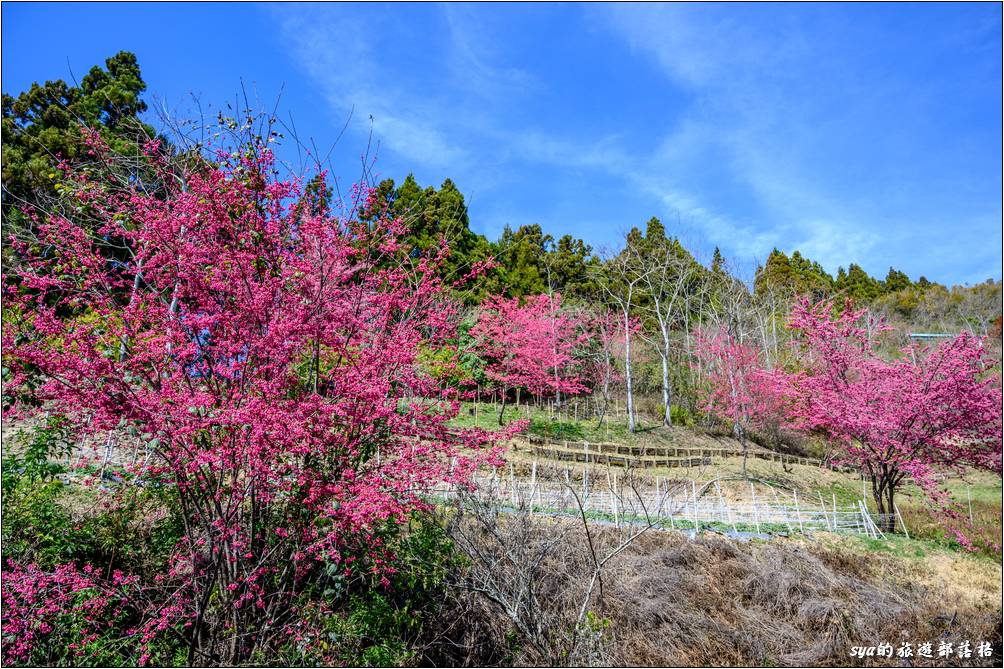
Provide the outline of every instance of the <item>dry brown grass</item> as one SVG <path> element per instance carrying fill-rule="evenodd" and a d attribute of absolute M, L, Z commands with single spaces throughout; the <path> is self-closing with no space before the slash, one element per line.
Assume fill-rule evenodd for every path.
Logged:
<path fill-rule="evenodd" d="M 603 597 L 595 593 L 588 606 L 597 618 L 597 648 L 569 660 L 576 663 L 677 666 L 714 665 L 857 666 L 883 661 L 851 658 L 851 646 L 910 643 L 969 640 L 973 645 L 986 639 L 994 644 L 995 657 L 970 659 L 971 666 L 1001 666 L 1001 564 L 957 553 L 933 552 L 916 559 L 872 552 L 860 541 L 826 535 L 816 541 L 808 538 L 742 543 L 710 534 L 691 540 L 677 533 L 650 532 L 642 536 L 605 570 Z M 573 623 L 576 612 L 568 610 L 580 598 L 587 575 L 580 530 L 561 532 L 562 544 L 545 563 L 537 585 L 544 618 L 556 625 Z M 554 662 L 519 640 L 498 610 L 473 596 L 461 596 L 465 614 L 482 647 L 493 649 L 487 657 L 464 657 L 467 663 L 543 664 Z M 618 540 L 614 530 L 601 529 L 593 539 L 607 546 Z M 920 660 L 915 665 L 941 665 L 946 660 Z"/>

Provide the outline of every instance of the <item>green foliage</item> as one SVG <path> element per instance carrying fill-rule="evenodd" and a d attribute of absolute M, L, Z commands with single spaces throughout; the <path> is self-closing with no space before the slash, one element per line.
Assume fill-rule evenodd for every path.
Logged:
<path fill-rule="evenodd" d="M 912 283 L 906 274 L 900 271 L 890 267 L 886 278 L 882 283 L 882 288 L 884 293 L 888 293 L 898 291 L 902 291 L 912 287 Z"/>
<path fill-rule="evenodd" d="M 398 187 L 391 178 L 382 182 L 376 188 L 374 204 L 360 213 L 363 220 L 375 220 L 385 209 L 408 225 L 408 231 L 402 241 L 405 247 L 405 252 L 413 257 L 435 255 L 443 243 L 449 244 L 449 255 L 440 270 L 441 277 L 448 283 L 459 281 L 468 274 L 476 263 L 485 261 L 492 256 L 490 245 L 484 237 L 471 231 L 467 207 L 462 194 L 452 180 L 446 179 L 438 190 L 430 186 L 423 189 L 410 173 Z M 473 303 L 485 297 L 482 290 L 464 290 L 461 295 L 467 302 Z"/>
<path fill-rule="evenodd" d="M 169 491 L 128 486 L 109 492 L 103 492 L 65 485 L 60 481 L 32 482 L 22 479 L 14 489 L 3 494 L 3 531 L 4 557 L 21 562 L 33 562 L 46 569 L 65 562 L 89 563 L 132 573 L 153 572 L 164 567 L 172 550 L 182 535 L 180 515 L 175 512 Z"/>
<path fill-rule="evenodd" d="M 416 516 L 407 527 L 388 526 L 384 534 L 385 545 L 395 556 L 396 571 L 383 583 L 370 568 L 372 546 L 361 546 L 353 556 L 357 567 L 353 576 L 345 575 L 340 567 L 331 564 L 319 586 L 304 595 L 301 605 L 312 631 L 304 640 L 292 641 L 278 653 L 279 664 L 343 664 L 363 666 L 391 666 L 416 664 L 419 643 L 444 598 L 448 573 L 457 567 L 457 557 L 438 517 Z M 179 514 L 171 512 L 171 495 L 155 487 L 125 486 L 107 499 L 89 490 L 75 493 L 57 481 L 31 483 L 22 478 L 11 495 L 4 494 L 3 536 L 4 558 L 49 569 L 65 563 L 96 564 L 106 578 L 115 568 L 131 574 L 148 575 L 164 572 L 169 555 L 182 534 Z M 134 652 L 123 629 L 132 622 L 125 611 L 108 620 L 108 631 L 85 645 L 84 664 L 95 666 L 119 666 L 135 664 Z M 55 655 L 43 648 L 52 664 L 79 665 L 82 659 L 64 650 L 86 627 L 70 614 L 60 617 Z M 148 650 L 153 665 L 184 665 L 187 657 L 174 635 L 161 635 Z M 262 657 L 261 664 L 275 664 L 278 657 Z"/>
<path fill-rule="evenodd" d="M 782 295 L 810 295 L 817 300 L 836 293 L 851 298 L 856 305 L 866 305 L 888 295 L 895 295 L 892 301 L 900 313 L 911 314 L 927 287 L 933 285 L 922 277 L 915 285 L 904 272 L 890 267 L 885 279 L 881 281 L 871 276 L 859 265 L 851 263 L 847 269 L 839 267 L 835 278 L 828 274 L 819 263 L 803 257 L 797 250 L 790 257 L 775 248 L 768 257 L 766 264 L 757 270 L 754 282 L 755 293 L 762 295 L 769 291 L 778 292 Z"/>
<path fill-rule="evenodd" d="M 66 420 L 59 416 L 51 416 L 45 423 L 26 432 L 24 452 L 10 455 L 3 460 L 2 532 L 5 558 L 27 563 L 33 562 L 46 569 L 65 562 L 91 563 L 129 572 L 160 569 L 182 533 L 181 523 L 172 491 L 164 487 L 127 485 L 103 493 L 98 489 L 67 485 L 55 477 L 66 471 L 58 462 L 69 454 L 71 446 Z"/>
<path fill-rule="evenodd" d="M 50 566 L 64 562 L 76 554 L 76 538 L 72 532 L 72 520 L 68 511 L 57 503 L 63 492 L 63 483 L 55 478 L 66 469 L 49 458 L 65 458 L 71 449 L 66 419 L 60 416 L 51 416 L 42 424 L 19 434 L 23 452 L 6 453 L 2 462 L 2 532 L 5 558 L 20 560 L 27 556 L 34 556 L 41 566 Z"/>
<path fill-rule="evenodd" d="M 831 293 L 834 288 L 834 280 L 822 267 L 819 263 L 803 257 L 798 251 L 794 251 L 790 258 L 784 253 L 775 248 L 769 255 L 765 265 L 757 270 L 754 282 L 755 292 L 760 295 L 772 290 L 781 294 L 799 295 L 810 294 L 817 300 Z"/>
<path fill-rule="evenodd" d="M 72 560 L 82 553 L 87 553 L 87 539 L 75 530 L 73 520 L 68 508 L 59 503 L 64 496 L 64 486 L 61 481 L 33 482 L 21 479 L 8 489 L 6 479 L 2 508 L 2 526 L 3 558 L 19 562 L 36 563 L 41 567 L 47 569 Z"/>
<path fill-rule="evenodd" d="M 565 440 L 581 440 L 585 438 L 586 434 L 582 424 L 574 421 L 561 421 L 544 417 L 532 416 L 530 420 L 530 425 L 527 430 L 529 434 L 548 439 Z"/>
<path fill-rule="evenodd" d="M 586 300 L 596 300 L 599 296 L 599 289 L 595 280 L 594 274 L 600 263 L 598 258 L 592 254 L 592 248 L 581 240 L 568 235 L 563 235 L 545 257 L 548 278 L 551 286 L 566 298 L 578 298 Z"/>
<path fill-rule="evenodd" d="M 81 125 L 97 130 L 116 155 L 136 156 L 147 139 L 157 136 L 154 130 L 138 118 L 147 108 L 140 96 L 146 89 L 135 54 L 123 51 L 105 61 L 105 68 L 94 66 L 76 87 L 61 80 L 33 83 L 29 90 L 15 97 L 4 92 L 2 99 L 3 198 L 2 203 L 4 248 L 7 253 L 9 235 L 30 229 L 30 222 L 21 209 L 26 205 L 44 204 L 60 197 L 60 185 L 57 180 L 56 155 L 72 163 L 86 159 L 87 148 L 80 134 Z"/>
<path fill-rule="evenodd" d="M 491 383 L 486 374 L 486 361 L 479 355 L 475 337 L 470 334 L 471 329 L 476 325 L 477 319 L 475 313 L 468 313 L 458 326 L 457 341 L 457 364 L 463 371 L 472 384 L 486 386 Z"/>
<path fill-rule="evenodd" d="M 65 467 L 52 460 L 66 458 L 71 450 L 69 423 L 63 416 L 49 416 L 44 423 L 29 431 L 27 440 L 22 437 L 24 453 L 13 453 L 3 459 L 2 466 L 2 490 L 5 495 L 12 492 L 21 481 L 31 484 L 50 480 L 65 471 Z"/>
<path fill-rule="evenodd" d="M 1000 319 L 1000 311 L 1002 284 L 999 280 L 990 280 L 970 286 L 954 286 L 950 288 L 922 279 L 903 287 L 901 281 L 887 279 L 883 284 L 888 290 L 873 302 L 872 306 L 895 322 L 907 324 L 915 331 L 940 332 L 954 332 L 966 328 L 978 335 L 1000 338 L 999 329 L 995 327 L 995 319 Z M 892 291 L 888 286 L 902 286 Z M 890 270 L 891 277 L 896 271 Z"/>
<path fill-rule="evenodd" d="M 910 287 L 884 295 L 876 301 L 876 305 L 889 311 L 896 316 L 906 319 L 912 319 L 915 315 L 919 306 L 921 305 L 924 299 L 924 293 L 920 288 Z"/>
<path fill-rule="evenodd" d="M 331 564 L 323 591 L 311 593 L 304 602 L 304 609 L 314 631 L 305 642 L 292 642 L 280 652 L 281 657 L 289 664 L 341 664 L 359 666 L 395 666 L 415 664 L 419 658 L 416 647 L 444 598 L 448 573 L 458 566 L 458 558 L 440 520 L 432 515 L 416 515 L 407 527 L 398 531 L 388 527 L 388 547 L 394 553 L 396 570 L 384 583 L 371 576 L 355 579 L 345 577 L 338 568 Z M 368 547 L 364 547 L 355 557 L 365 563 Z"/>
<path fill-rule="evenodd" d="M 711 272 L 718 274 L 725 272 L 725 260 L 718 246 L 715 246 L 713 253 L 711 268 Z"/>
<path fill-rule="evenodd" d="M 515 232 L 507 225 L 497 243 L 497 254 L 498 266 L 489 278 L 489 293 L 496 293 L 511 297 L 520 297 L 545 293 L 548 287 L 546 266 L 544 259 L 548 248 L 553 242 L 553 237 L 544 234 L 539 224 L 520 226 Z"/>
<path fill-rule="evenodd" d="M 399 186 L 391 178 L 377 185 L 375 202 L 360 213 L 363 220 L 374 220 L 384 208 L 410 226 L 404 241 L 406 252 L 414 256 L 435 254 L 443 241 L 449 244 L 450 254 L 441 271 L 442 278 L 450 283 L 463 278 L 477 263 L 494 260 L 496 265 L 482 279 L 460 291 L 460 296 L 467 304 L 476 304 L 491 294 L 519 297 L 539 294 L 552 289 L 568 297 L 587 299 L 596 297 L 597 291 L 593 275 L 600 262 L 592 253 L 592 248 L 579 239 L 566 234 L 556 241 L 537 224 L 521 226 L 515 232 L 507 225 L 498 241 L 493 243 L 471 230 L 467 206 L 463 195 L 452 180 L 446 179 L 439 188 L 422 187 L 410 173 Z"/>
<path fill-rule="evenodd" d="M 671 406 L 671 418 L 674 425 L 681 426 L 690 426 L 696 424 L 698 417 L 695 413 L 683 406 L 675 404 Z"/>
<path fill-rule="evenodd" d="M 453 346 L 446 346 L 439 348 L 422 347 L 417 357 L 418 364 L 427 374 L 441 382 L 444 386 L 456 388 L 470 386 L 473 381 L 473 374 L 461 362 L 461 356 Z"/>
<path fill-rule="evenodd" d="M 869 275 L 857 264 L 852 263 L 844 273 L 841 267 L 835 284 L 835 289 L 853 300 L 855 304 L 867 304 L 881 295 L 882 287 L 878 281 Z"/>

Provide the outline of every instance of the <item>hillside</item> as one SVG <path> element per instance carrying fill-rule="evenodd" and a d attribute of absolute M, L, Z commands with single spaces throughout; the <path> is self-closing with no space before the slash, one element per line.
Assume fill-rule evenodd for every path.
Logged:
<path fill-rule="evenodd" d="M 136 54 L 123 51 L 72 80 L 27 84 L 3 98 L 1 663 L 5 666 L 527 666 L 1001 664 L 1002 454 L 1001 280 L 950 288 L 885 263 L 967 278 L 990 267 L 985 204 L 972 202 L 973 189 L 945 189 L 940 156 L 925 184 L 959 199 L 932 208 L 895 192 L 899 164 L 881 174 L 861 168 L 857 186 L 836 174 L 813 180 L 865 201 L 861 186 L 875 188 L 875 204 L 835 196 L 803 199 L 785 170 L 727 156 L 742 140 L 704 119 L 653 143 L 652 128 L 676 115 L 639 98 L 640 107 L 615 94 L 616 114 L 636 114 L 590 148 L 581 118 L 595 103 L 562 115 L 560 130 L 575 142 L 554 141 L 534 129 L 544 115 L 488 103 L 506 128 L 471 110 L 502 92 L 517 97 L 546 91 L 553 102 L 566 94 L 543 80 L 499 70 L 468 23 L 484 7 L 317 4 L 295 10 L 324 17 L 298 23 L 288 43 L 338 54 L 310 59 L 311 93 L 350 116 L 328 149 L 301 134 L 280 104 L 254 102 L 250 87 L 226 104 L 176 119 L 166 104 L 148 105 Z M 178 67 L 176 39 L 209 27 L 233 57 L 215 64 L 250 66 L 238 48 L 250 34 L 257 68 L 288 62 L 269 51 L 283 8 L 254 28 L 231 20 L 232 5 L 208 6 L 217 20 L 173 24 L 146 22 L 143 44 L 168 39 L 166 68 L 188 90 L 217 67 Z M 325 12 L 446 13 L 448 66 L 430 86 L 414 85 L 434 68 L 433 53 L 396 58 L 393 71 L 365 67 L 387 49 L 365 47 L 377 33 L 394 47 L 432 31 L 361 20 L 318 41 L 333 16 Z M 46 70 L 37 54 L 74 43 L 53 30 L 67 11 L 45 14 L 19 2 L 3 16 L 44 18 L 44 39 L 16 51 L 18 65 Z M 135 14 L 81 5 L 90 19 L 69 32 L 92 57 L 98 27 L 111 29 Z M 409 115 L 436 117 L 438 92 L 458 81 L 463 93 L 443 118 L 443 133 L 424 131 Z M 351 185 L 334 168 L 341 135 L 365 140 Z M 696 129 L 703 161 L 676 162 L 670 147 Z M 624 78 L 653 68 L 610 68 L 611 78 L 649 96 L 663 87 L 631 84 Z M 459 178 L 481 186 L 494 206 L 472 210 Z M 677 178 L 709 178 L 699 200 L 677 191 Z M 702 218 L 704 235 L 689 239 L 680 205 Z M 501 150 L 478 153 L 464 135 L 483 134 Z M 592 57 L 554 71 L 598 71 Z M 666 108 L 714 111 L 699 98 Z M 561 168 L 551 178 L 535 178 L 540 162 Z M 819 142 L 783 138 L 814 156 Z M 536 66 L 540 42 L 517 50 Z M 140 13 L 159 18 L 167 10 L 155 2 Z M 577 5 L 544 7 L 545 12 L 580 11 Z M 422 104 L 399 103 L 421 88 Z"/>

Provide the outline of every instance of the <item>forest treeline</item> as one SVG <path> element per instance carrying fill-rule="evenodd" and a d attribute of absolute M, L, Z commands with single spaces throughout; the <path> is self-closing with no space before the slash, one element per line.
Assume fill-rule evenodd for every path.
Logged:
<path fill-rule="evenodd" d="M 416 260 L 435 256 L 445 245 L 449 254 L 438 264 L 440 277 L 469 310 L 469 330 L 486 300 L 502 297 L 524 302 L 539 295 L 559 296 L 561 308 L 594 323 L 607 322 L 613 329 L 607 336 L 630 329 L 634 337 L 620 339 L 631 351 L 578 351 L 577 358 L 607 356 L 611 373 L 595 378 L 589 391 L 601 391 L 605 408 L 613 385 L 627 391 L 628 419 L 634 428 L 635 395 L 653 397 L 650 413 L 667 422 L 691 420 L 698 412 L 701 365 L 693 348 L 695 332 L 701 328 L 727 328 L 740 343 L 755 343 L 771 366 L 783 364 L 787 348 L 786 319 L 798 296 L 864 306 L 893 325 L 897 336 L 887 338 L 886 353 L 894 357 L 913 331 L 951 335 L 966 330 L 998 342 L 1001 335 L 1001 282 L 990 279 L 975 286 L 943 286 L 922 276 L 914 280 L 892 266 L 884 278 L 875 278 L 855 263 L 831 276 L 819 263 L 796 252 L 772 251 L 750 279 L 743 280 L 716 246 L 711 258 L 699 258 L 656 217 L 629 230 L 620 249 L 602 255 L 584 240 L 566 234 L 556 239 L 540 224 L 506 227 L 497 241 L 473 231 L 466 201 L 460 187 L 449 178 L 438 187 L 420 184 L 410 173 L 399 184 L 390 178 L 371 185 L 368 197 L 349 216 L 367 223 L 388 216 L 403 222 L 402 252 Z M 160 156 L 181 163 L 213 162 L 208 147 L 190 139 L 177 119 L 163 119 L 160 132 L 143 119 L 145 86 L 135 54 L 121 52 L 91 69 L 78 85 L 59 80 L 35 84 L 17 96 L 3 94 L 3 259 L 6 267 L 18 262 L 11 238 L 31 245 L 37 216 L 67 211 L 60 171 L 73 166 L 123 187 L 137 184 L 150 193 L 164 188 L 142 157 L 153 141 Z M 246 110 L 215 119 L 215 131 L 270 144 L 284 140 L 274 118 Z M 439 364 L 455 364 L 457 381 L 476 387 L 492 385 L 485 374 L 485 361 L 463 349 L 461 341 L 452 353 L 436 352 Z M 300 204 L 314 213 L 338 206 L 331 182 L 321 170 L 305 184 Z M 115 159 L 95 161 L 87 133 L 97 133 Z"/>
<path fill-rule="evenodd" d="M 43 203 L 57 195 L 54 169 L 59 160 L 76 161 L 87 153 L 77 128 L 84 126 L 98 130 L 119 155 L 138 155 L 142 143 L 158 133 L 143 117 L 145 84 L 135 54 L 121 52 L 92 69 L 76 86 L 61 80 L 33 84 L 29 90 L 14 96 L 4 92 L 2 106 L 4 258 L 10 260 L 8 238 L 13 229 L 26 225 L 22 205 Z M 377 201 L 409 224 L 407 239 L 417 253 L 427 253 L 445 239 L 451 252 L 442 272 L 457 279 L 478 263 L 493 261 L 493 265 L 473 287 L 466 287 L 462 298 L 469 304 L 478 304 L 488 295 L 524 297 L 552 291 L 561 293 L 568 301 L 593 302 L 603 300 L 603 276 L 611 258 L 602 258 L 590 244 L 569 234 L 554 238 L 541 223 L 505 228 L 496 241 L 472 230 L 466 199 L 455 181 L 448 179 L 438 186 L 422 185 L 410 173 L 399 183 L 389 178 L 374 185 Z M 915 280 L 891 266 L 885 277 L 873 277 L 855 262 L 831 275 L 818 263 L 795 250 L 789 254 L 775 248 L 757 268 L 748 288 L 756 298 L 810 294 L 817 298 L 849 297 L 858 305 L 866 304 L 894 319 L 925 329 L 951 332 L 967 326 L 982 335 L 1000 336 L 1001 283 L 992 279 L 974 286 L 945 286 L 921 276 Z M 644 225 L 631 228 L 624 241 L 625 249 L 658 243 L 674 244 L 680 257 L 693 264 L 694 272 L 710 275 L 729 271 L 729 264 L 716 246 L 710 259 L 695 258 L 655 216 Z M 316 178 L 308 192 L 321 202 L 331 197 L 331 188 Z M 164 151 L 173 150 L 164 137 Z"/>

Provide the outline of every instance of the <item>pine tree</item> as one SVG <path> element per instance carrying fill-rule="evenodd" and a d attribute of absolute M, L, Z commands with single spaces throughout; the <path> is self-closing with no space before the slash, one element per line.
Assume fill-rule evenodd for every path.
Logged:
<path fill-rule="evenodd" d="M 57 160 L 62 159 L 73 165 L 87 159 L 88 148 L 83 137 L 82 127 L 96 131 L 110 148 L 112 156 L 139 156 L 142 146 L 156 135 L 156 131 L 139 117 L 148 108 L 140 96 L 146 89 L 135 54 L 123 51 L 105 61 L 105 69 L 94 65 L 78 86 L 72 86 L 61 80 L 33 83 L 29 90 L 15 97 L 4 92 L 2 99 L 2 148 L 3 152 L 2 191 L 3 242 L 5 261 L 10 261 L 9 236 L 30 234 L 33 225 L 24 210 L 40 205 L 51 210 L 51 203 L 59 199 Z M 125 180 L 140 178 L 140 174 L 126 174 Z M 168 143 L 162 141 L 165 151 Z"/>

